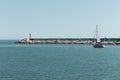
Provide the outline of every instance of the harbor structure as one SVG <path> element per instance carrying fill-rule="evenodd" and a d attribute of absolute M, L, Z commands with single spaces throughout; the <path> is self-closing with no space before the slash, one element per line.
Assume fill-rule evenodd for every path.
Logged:
<path fill-rule="evenodd" d="M 29 34 L 29 38 L 22 39 L 16 42 L 16 43 L 23 44 L 94 44 L 95 38 L 32 38 L 31 33 Z M 101 44 L 106 45 L 120 45 L 120 38 L 102 38 L 100 39 L 101 43 Z"/>

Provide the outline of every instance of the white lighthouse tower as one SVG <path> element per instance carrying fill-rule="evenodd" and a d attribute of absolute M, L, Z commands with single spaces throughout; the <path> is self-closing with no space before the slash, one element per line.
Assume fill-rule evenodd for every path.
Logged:
<path fill-rule="evenodd" d="M 27 39 L 27 43 L 32 43 L 31 37 L 31 33 L 29 33 L 29 37 Z"/>
<path fill-rule="evenodd" d="M 31 40 L 31 33 L 29 33 L 29 40 Z"/>

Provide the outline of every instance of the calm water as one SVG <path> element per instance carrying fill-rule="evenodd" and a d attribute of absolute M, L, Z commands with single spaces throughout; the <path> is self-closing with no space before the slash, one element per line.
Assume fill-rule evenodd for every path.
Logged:
<path fill-rule="evenodd" d="M 100 49 L 96 49 L 91 46 L 93 45 L 64 45 L 56 44 L 58 45 L 50 44 L 14 44 L 14 41 L 0 41 L 0 80 L 120 80 L 120 46 L 106 46 L 106 48 Z"/>

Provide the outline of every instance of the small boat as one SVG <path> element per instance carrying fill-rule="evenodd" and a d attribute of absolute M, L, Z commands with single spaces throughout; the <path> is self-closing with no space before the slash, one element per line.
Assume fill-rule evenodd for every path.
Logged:
<path fill-rule="evenodd" d="M 92 46 L 95 48 L 104 48 L 106 46 L 100 43 L 96 43 Z"/>
<path fill-rule="evenodd" d="M 99 37 L 98 32 L 98 25 L 96 25 L 96 29 L 95 36 L 95 43 L 93 45 L 94 48 L 104 48 L 106 46 L 102 44 Z"/>

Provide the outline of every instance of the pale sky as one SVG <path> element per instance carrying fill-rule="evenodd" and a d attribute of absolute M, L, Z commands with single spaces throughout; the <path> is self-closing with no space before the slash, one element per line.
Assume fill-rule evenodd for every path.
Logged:
<path fill-rule="evenodd" d="M 93 37 L 95 32 L 95 28 L 96 24 L 98 24 L 99 32 L 101 37 L 115 37 L 120 38 L 120 0 L 0 0 L 0 39 L 19 39 L 27 37 L 30 32 L 32 35 L 32 37 L 45 38 L 81 38 L 79 37 L 86 38 Z"/>

